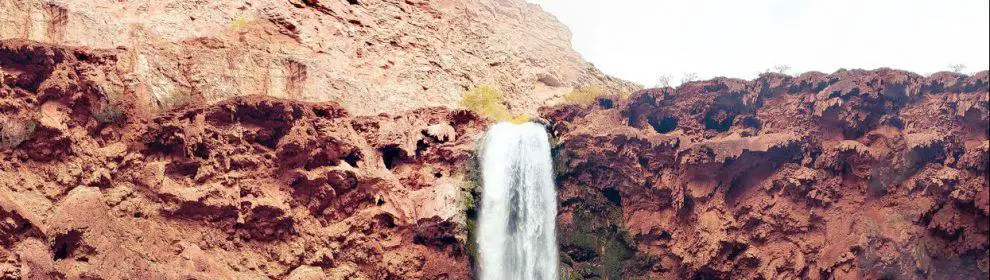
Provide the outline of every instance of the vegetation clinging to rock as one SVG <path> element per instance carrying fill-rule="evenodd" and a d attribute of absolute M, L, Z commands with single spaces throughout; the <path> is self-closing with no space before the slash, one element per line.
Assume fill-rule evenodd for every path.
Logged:
<path fill-rule="evenodd" d="M 500 120 L 508 118 L 508 110 L 503 101 L 503 97 L 501 92 L 494 88 L 486 86 L 478 86 L 464 93 L 462 96 L 461 104 L 481 116 L 489 119 Z"/>
<path fill-rule="evenodd" d="M 505 104 L 502 93 L 497 89 L 487 86 L 478 86 L 462 94 L 461 105 L 483 117 L 497 122 L 506 121 L 518 124 L 529 121 L 530 117 L 526 114 L 516 115 L 512 115 Z"/>
<path fill-rule="evenodd" d="M 591 105 L 596 101 L 598 97 L 602 96 L 602 91 L 600 87 L 596 86 L 584 86 L 575 89 L 566 95 L 565 98 L 568 102 L 577 104 L 582 106 L 587 107 Z"/>

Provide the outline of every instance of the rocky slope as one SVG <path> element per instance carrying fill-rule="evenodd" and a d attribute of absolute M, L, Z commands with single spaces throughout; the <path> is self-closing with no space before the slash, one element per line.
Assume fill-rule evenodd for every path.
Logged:
<path fill-rule="evenodd" d="M 334 102 L 310 103 L 256 96 L 232 98 L 209 105 L 194 102 L 152 115 L 132 91 L 117 93 L 105 89 L 120 85 L 127 70 L 124 50 L 95 51 L 82 48 L 62 48 L 22 41 L 0 42 L 0 202 L 0 279 L 217 279 L 468 279 L 472 272 L 465 246 L 465 170 L 484 124 L 471 112 L 440 107 L 422 108 L 401 115 L 355 116 Z"/>
<path fill-rule="evenodd" d="M 576 105 L 545 108 L 542 113 L 550 120 L 558 142 L 555 150 L 560 206 L 558 228 L 565 276 L 571 279 L 857 279 L 985 279 L 988 275 L 990 188 L 988 184 L 988 108 L 988 71 L 969 76 L 943 72 L 925 77 L 902 71 L 883 69 L 873 71 L 851 70 L 831 74 L 809 73 L 794 77 L 768 73 L 753 81 L 720 78 L 669 88 L 640 91 L 627 100 L 601 99 L 589 109 Z"/>
<path fill-rule="evenodd" d="M 635 90 L 637 86 L 603 75 L 571 49 L 570 34 L 565 27 L 538 7 L 520 0 L 347 0 L 239 0 L 235 1 L 135 0 L 109 2 L 96 0 L 0 0 L 0 39 L 20 38 L 49 43 L 105 49 L 119 49 L 120 67 L 127 72 L 114 90 L 130 90 L 152 109 L 161 109 L 191 99 L 203 99 L 212 104 L 233 96 L 263 95 L 308 101 L 334 101 L 356 115 L 372 115 L 384 112 L 397 112 L 431 106 L 457 107 L 462 92 L 477 85 L 489 85 L 503 90 L 514 113 L 535 113 L 537 107 L 554 103 L 576 86 L 597 85 L 609 93 Z"/>

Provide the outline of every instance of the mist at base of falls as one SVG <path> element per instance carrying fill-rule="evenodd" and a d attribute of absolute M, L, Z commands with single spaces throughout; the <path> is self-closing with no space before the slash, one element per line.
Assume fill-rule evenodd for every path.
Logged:
<path fill-rule="evenodd" d="M 482 197 L 477 236 L 481 280 L 557 280 L 558 254 L 555 229 L 557 207 L 556 194 L 553 178 L 551 151 L 547 133 L 543 126 L 533 123 L 516 124 L 500 123 L 491 127 L 484 138 L 481 149 Z"/>

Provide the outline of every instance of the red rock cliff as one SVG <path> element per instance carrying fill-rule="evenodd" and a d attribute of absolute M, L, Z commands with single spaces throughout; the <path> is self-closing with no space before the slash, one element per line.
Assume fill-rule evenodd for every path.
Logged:
<path fill-rule="evenodd" d="M 134 0 L 109 2 L 100 0 L 0 0 L 0 39 L 18 38 L 56 44 L 104 49 L 122 48 L 121 58 L 129 62 L 119 65 L 130 72 L 121 85 L 134 88 L 150 108 L 166 107 L 188 96 L 200 96 L 211 104 L 233 96 L 264 95 L 307 101 L 333 101 L 357 115 L 373 115 L 384 112 L 397 112 L 432 106 L 457 107 L 462 92 L 475 86 L 486 85 L 502 89 L 514 113 L 535 113 L 537 107 L 554 103 L 576 86 L 596 85 L 611 93 L 639 89 L 632 84 L 606 76 L 584 60 L 571 48 L 570 34 L 565 27 L 537 6 L 521 0 L 237 0 L 230 1 Z"/>
<path fill-rule="evenodd" d="M 809 73 L 794 77 L 768 73 L 753 81 L 719 78 L 668 88 L 640 91 L 627 100 L 601 99 L 589 109 L 575 105 L 545 108 L 559 143 L 555 149 L 560 206 L 558 225 L 565 275 L 575 278 L 724 279 L 983 279 L 987 277 L 990 198 L 988 182 L 988 71 L 969 76 L 941 72 L 925 78 L 905 71 L 882 69 L 873 71 L 851 70 L 831 74 Z"/>
<path fill-rule="evenodd" d="M 22 41 L 1 41 L 0 50 L 0 208 L 0 279 L 50 278 L 153 279 L 279 278 L 289 279 L 468 279 L 472 269 L 465 249 L 465 170 L 483 125 L 472 112 L 442 108 L 421 108 L 402 115 L 353 116 L 335 102 L 309 103 L 255 96 L 232 98 L 208 106 L 197 100 L 158 114 L 150 114 L 133 92 L 107 90 L 127 79 L 121 50 L 97 51 L 80 48 L 62 48 Z"/>

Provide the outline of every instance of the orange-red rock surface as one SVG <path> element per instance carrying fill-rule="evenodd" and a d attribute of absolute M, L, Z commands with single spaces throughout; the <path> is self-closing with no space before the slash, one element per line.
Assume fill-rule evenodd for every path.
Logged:
<path fill-rule="evenodd" d="M 721 78 L 635 93 L 627 100 L 601 99 L 589 109 L 573 105 L 543 109 L 559 142 L 555 150 L 560 205 L 558 228 L 565 276 L 580 279 L 648 278 L 652 279 L 986 279 L 988 274 L 990 191 L 988 184 L 988 71 L 969 76 L 942 72 L 926 77 L 898 70 L 881 69 L 873 71 L 843 70 L 832 74 L 808 73 L 794 77 L 770 73 L 752 81 Z"/>
<path fill-rule="evenodd" d="M 254 96 L 234 98 L 205 106 L 201 99 L 154 115 L 137 100 L 133 91 L 113 92 L 105 90 L 126 80 L 120 50 L 96 51 L 80 48 L 62 48 L 22 41 L 1 41 L 0 50 L 0 202 L 0 279 L 256 279 L 465 279 L 471 276 L 470 261 L 465 251 L 466 229 L 463 207 L 464 172 L 483 124 L 473 113 L 437 107 L 417 109 L 401 115 L 353 116 L 336 103 L 309 103 Z"/>
<path fill-rule="evenodd" d="M 166 55 L 150 65 L 130 47 L 98 49 L 54 46 L 19 40 L 0 41 L 0 254 L 0 279 L 47 278 L 160 279 L 464 279 L 473 277 L 469 236 L 473 150 L 487 123 L 472 113 L 427 102 L 407 104 L 409 111 L 380 102 L 369 112 L 390 111 L 381 115 L 351 113 L 362 101 L 383 99 L 355 94 L 351 106 L 330 102 L 311 103 L 253 95 L 230 98 L 218 95 L 225 80 L 193 75 L 205 64 Z M 570 279 L 789 279 L 987 279 L 990 229 L 988 72 L 967 76 L 943 72 L 925 77 L 902 71 L 882 69 L 803 74 L 795 77 L 769 74 L 752 81 L 720 78 L 669 88 L 640 91 L 627 99 L 601 98 L 593 106 L 559 105 L 541 110 L 553 133 L 560 208 L 558 223 L 562 273 Z M 188 97 L 163 103 L 158 91 L 171 87 Z M 322 1 L 302 1 L 302 8 L 330 14 Z M 175 43 L 227 47 L 208 38 Z M 31 29 L 45 36 L 66 36 L 57 29 Z M 516 99 L 518 109 L 543 103 Z M 188 50 L 171 44 L 166 54 Z M 409 1 L 376 7 L 420 5 Z M 524 88 L 509 97 L 525 97 Z M 266 92 L 236 91 L 237 95 Z"/>
<path fill-rule="evenodd" d="M 120 49 L 121 67 L 130 73 L 120 85 L 134 88 L 150 107 L 166 107 L 190 97 L 201 97 L 211 104 L 233 96 L 265 95 L 303 101 L 335 101 L 354 115 L 371 115 L 436 106 L 457 107 L 462 91 L 481 85 L 493 86 L 504 92 L 512 112 L 534 115 L 538 107 L 556 102 L 574 86 L 595 85 L 610 93 L 637 90 L 637 86 L 603 74 L 571 48 L 570 33 L 566 27 L 536 5 L 519 0 L 187 0 L 0 0 L 0 39 L 24 39 L 55 44 L 103 49 Z"/>

